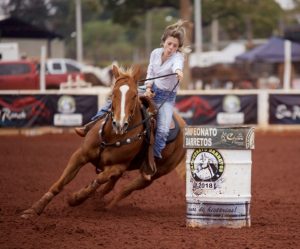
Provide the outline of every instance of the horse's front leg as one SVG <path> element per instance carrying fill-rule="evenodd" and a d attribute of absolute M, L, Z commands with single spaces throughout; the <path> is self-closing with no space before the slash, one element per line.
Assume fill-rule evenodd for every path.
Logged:
<path fill-rule="evenodd" d="M 93 181 L 88 185 L 77 192 L 76 192 L 69 198 L 68 202 L 70 206 L 75 206 L 80 204 L 83 202 L 93 194 L 94 194 L 98 187 L 99 187 L 103 184 L 105 184 L 101 190 L 104 197 L 105 192 L 109 192 L 112 189 L 116 182 L 122 175 L 126 170 L 127 169 L 127 165 L 122 164 L 118 164 L 116 165 L 110 166 L 106 166 L 103 172 L 100 173 L 94 181 Z"/>
<path fill-rule="evenodd" d="M 88 161 L 87 157 L 83 155 L 82 150 L 80 147 L 78 150 L 73 153 L 68 163 L 61 176 L 40 199 L 33 204 L 29 209 L 25 210 L 21 216 L 21 217 L 26 219 L 27 218 L 33 217 L 37 215 L 40 215 L 51 200 L 59 193 L 63 190 L 64 186 L 70 182 L 76 175 L 82 166 L 84 166 Z"/>

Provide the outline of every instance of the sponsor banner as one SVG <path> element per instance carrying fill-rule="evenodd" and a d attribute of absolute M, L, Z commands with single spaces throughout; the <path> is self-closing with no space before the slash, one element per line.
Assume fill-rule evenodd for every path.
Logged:
<path fill-rule="evenodd" d="M 74 126 L 81 125 L 90 121 L 91 117 L 97 112 L 98 102 L 98 95 L 42 95 L 0 95 L 0 127 L 23 127 L 46 126 Z"/>
<path fill-rule="evenodd" d="M 208 202 L 187 202 L 187 218 L 196 219 L 218 219 L 222 220 L 227 219 L 231 220 L 232 219 L 248 219 L 250 218 L 250 214 L 249 209 L 250 206 L 248 202 L 238 202 L 228 203 Z"/>
<path fill-rule="evenodd" d="M 218 127 L 196 126 L 188 126 L 184 128 L 184 148 L 208 148 L 231 149 L 254 149 L 254 128 L 248 127 Z"/>
<path fill-rule="evenodd" d="M 83 115 L 81 114 L 54 114 L 54 125 L 57 126 L 78 126 L 82 125 L 82 119 Z"/>
<path fill-rule="evenodd" d="M 269 123 L 272 124 L 300 124 L 300 94 L 270 94 L 269 97 Z"/>
<path fill-rule="evenodd" d="M 258 120 L 257 115 L 258 111 L 257 106 L 257 95 L 253 94 L 254 95 L 178 95 L 176 99 L 176 104 L 175 106 L 180 115 L 182 116 L 189 125 L 234 125 L 253 124 L 257 124 Z"/>

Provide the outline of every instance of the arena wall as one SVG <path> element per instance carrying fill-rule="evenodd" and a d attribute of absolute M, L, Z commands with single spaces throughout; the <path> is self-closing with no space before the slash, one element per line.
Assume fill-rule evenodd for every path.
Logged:
<path fill-rule="evenodd" d="M 257 123 L 243 124 L 237 124 L 240 125 L 249 125 L 253 126 L 257 129 L 264 130 L 287 130 L 300 129 L 300 90 L 224 90 L 179 90 L 178 97 L 204 96 L 215 97 L 234 95 L 232 96 L 245 96 L 252 95 L 257 96 Z M 105 102 L 110 93 L 110 88 L 100 87 L 94 87 L 92 88 L 69 89 L 57 90 L 47 90 L 42 92 L 37 90 L 0 91 L 0 98 L 4 95 L 9 95 L 13 96 L 20 95 L 46 95 L 50 94 L 55 95 L 98 95 L 98 108 L 102 106 Z M 270 100 L 273 96 L 277 97 L 281 97 L 281 96 L 290 98 L 286 104 L 286 109 L 284 115 L 288 116 L 284 118 L 290 118 L 291 122 L 284 119 L 285 121 L 281 123 L 275 124 L 270 123 L 269 115 L 270 115 Z M 39 129 L 42 133 L 52 131 L 62 132 L 68 128 L 56 127 L 40 127 Z M 0 125 L 0 134 L 6 133 L 5 134 L 13 132 L 11 128 L 8 129 L 2 125 Z M 23 131 L 19 126 L 19 133 Z"/>

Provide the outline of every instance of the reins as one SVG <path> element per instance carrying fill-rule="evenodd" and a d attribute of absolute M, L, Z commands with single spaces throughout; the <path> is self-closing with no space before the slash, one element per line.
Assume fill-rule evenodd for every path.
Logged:
<path fill-rule="evenodd" d="M 177 82 L 169 93 L 168 95 L 157 109 L 157 112 L 167 100 L 171 95 L 176 87 L 177 87 L 179 83 L 179 79 L 178 78 Z M 168 76 L 177 75 L 177 73 L 170 73 L 172 74 L 168 74 L 155 77 L 151 78 L 144 79 L 137 82 L 144 82 L 150 80 L 161 78 L 168 77 Z"/>
<path fill-rule="evenodd" d="M 142 124 L 143 124 L 154 116 L 156 114 L 151 114 L 146 118 L 144 119 L 139 123 L 133 126 L 128 128 L 128 132 L 129 131 L 137 127 Z M 177 73 L 170 73 L 172 74 L 168 74 L 155 77 L 151 78 L 143 79 L 144 80 L 139 80 L 138 83 L 141 83 L 146 81 L 155 79 L 162 78 L 174 75 L 177 75 Z M 176 87 L 177 87 L 179 83 L 179 79 L 178 78 L 177 82 L 169 93 L 168 95 L 157 109 L 157 113 L 162 106 L 167 100 L 173 92 Z"/>
<path fill-rule="evenodd" d="M 159 76 L 156 77 L 143 79 L 138 81 L 138 83 L 141 83 L 146 81 L 155 79 L 162 78 L 174 75 L 177 75 L 177 73 L 170 73 L 172 74 L 168 74 Z M 174 90 L 173 88 L 172 92 Z"/>

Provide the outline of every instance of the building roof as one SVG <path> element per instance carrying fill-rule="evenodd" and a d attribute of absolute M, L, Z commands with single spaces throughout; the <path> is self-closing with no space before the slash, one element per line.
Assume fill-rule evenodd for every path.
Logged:
<path fill-rule="evenodd" d="M 63 39 L 63 36 L 51 31 L 46 30 L 38 27 L 26 22 L 14 17 L 8 17 L 0 19 L 0 38 L 25 38 L 46 39 L 53 39 L 57 38 L 59 39 Z"/>
<path fill-rule="evenodd" d="M 230 64 L 235 62 L 235 57 L 245 52 L 246 49 L 244 44 L 239 42 L 233 42 L 223 49 L 223 50 L 219 51 L 215 51 L 203 52 L 199 54 L 195 53 L 190 54 L 190 58 L 189 63 L 190 67 L 197 67 L 195 66 L 204 67 L 208 67 L 217 64 Z"/>
<path fill-rule="evenodd" d="M 300 26 L 299 24 L 297 25 L 291 26 L 286 28 L 285 32 L 284 33 L 284 37 L 287 39 L 300 43 Z"/>

